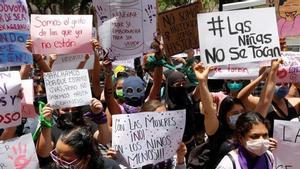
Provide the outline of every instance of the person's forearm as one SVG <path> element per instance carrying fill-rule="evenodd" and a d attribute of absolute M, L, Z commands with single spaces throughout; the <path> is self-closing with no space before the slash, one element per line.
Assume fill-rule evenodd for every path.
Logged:
<path fill-rule="evenodd" d="M 36 151 L 39 156 L 44 158 L 49 157 L 50 153 L 53 148 L 51 138 L 51 128 L 44 128 L 46 127 L 42 128 L 42 131 L 38 139 L 36 146 Z"/>
<path fill-rule="evenodd" d="M 106 72 L 105 75 L 105 84 L 104 91 L 105 99 L 107 103 L 107 106 L 109 111 L 112 115 L 115 114 L 120 114 L 122 112 L 120 107 L 118 103 L 114 97 L 114 90 L 112 82 L 112 73 L 110 72 Z"/>
<path fill-rule="evenodd" d="M 22 65 L 20 71 L 21 80 L 22 79 L 28 79 L 31 71 L 32 69 L 31 65 Z"/>
<path fill-rule="evenodd" d="M 257 86 L 263 79 L 264 81 L 264 77 L 263 74 L 261 75 L 254 80 L 252 81 L 239 92 L 237 98 L 241 99 L 242 100 L 248 97 Z"/>
<path fill-rule="evenodd" d="M 159 100 L 160 88 L 161 88 L 162 80 L 162 75 L 163 67 L 155 67 L 154 72 L 153 80 L 153 84 L 150 91 L 148 98 L 148 100 L 152 100 L 156 99 Z"/>
<path fill-rule="evenodd" d="M 98 127 L 98 131 L 96 131 L 94 137 L 97 139 L 98 143 L 105 145 L 110 143 L 112 138 L 112 134 L 110 130 L 109 129 L 108 123 L 104 123 L 106 124 L 99 124 Z"/>
<path fill-rule="evenodd" d="M 35 60 L 36 62 L 40 67 L 43 72 L 51 72 L 51 69 L 47 63 L 41 58 L 37 60 Z"/>
<path fill-rule="evenodd" d="M 103 89 L 101 88 L 100 83 L 100 74 L 101 66 L 99 60 L 99 53 L 95 52 L 94 66 L 93 70 L 92 79 L 92 83 L 93 89 L 92 87 L 93 93 L 95 97 L 100 99 L 101 94 Z"/>
<path fill-rule="evenodd" d="M 15 137 L 16 131 L 16 127 L 12 127 L 8 128 L 4 129 L 4 130 L 0 137 L 0 140 L 5 140 L 10 139 Z"/>

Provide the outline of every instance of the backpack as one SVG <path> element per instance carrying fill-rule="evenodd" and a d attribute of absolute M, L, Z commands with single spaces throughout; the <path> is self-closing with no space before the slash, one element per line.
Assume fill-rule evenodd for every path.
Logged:
<path fill-rule="evenodd" d="M 208 141 L 205 141 L 205 142 L 199 145 L 193 149 L 190 153 L 188 160 L 187 169 L 206 169 L 207 165 L 211 155 L 212 149 L 211 151 L 211 147 Z"/>

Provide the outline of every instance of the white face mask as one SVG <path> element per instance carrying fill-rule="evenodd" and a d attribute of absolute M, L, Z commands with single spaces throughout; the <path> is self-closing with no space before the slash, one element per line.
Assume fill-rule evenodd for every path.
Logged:
<path fill-rule="evenodd" d="M 249 151 L 253 153 L 258 156 L 261 156 L 262 155 L 268 150 L 269 146 L 269 140 L 267 139 L 253 139 L 255 140 L 250 140 L 246 142 L 246 146 L 245 148 Z"/>

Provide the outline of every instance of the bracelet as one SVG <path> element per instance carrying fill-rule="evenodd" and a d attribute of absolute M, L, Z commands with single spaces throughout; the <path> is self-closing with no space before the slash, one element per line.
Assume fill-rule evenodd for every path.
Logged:
<path fill-rule="evenodd" d="M 92 121 L 98 124 L 106 124 L 107 122 L 107 120 L 106 113 L 102 112 L 97 114 L 95 114 L 91 112 L 88 112 L 84 114 L 85 117 L 89 117 Z"/>

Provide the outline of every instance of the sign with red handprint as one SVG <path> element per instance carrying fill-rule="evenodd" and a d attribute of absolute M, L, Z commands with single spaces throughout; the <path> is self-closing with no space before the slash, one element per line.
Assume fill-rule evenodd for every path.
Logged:
<path fill-rule="evenodd" d="M 35 149 L 34 143 L 33 142 L 32 137 L 29 133 L 20 137 L 8 140 L 0 143 L 0 167 L 4 168 L 3 167 L 11 169 L 35 169 L 39 168 L 39 164 Z"/>

